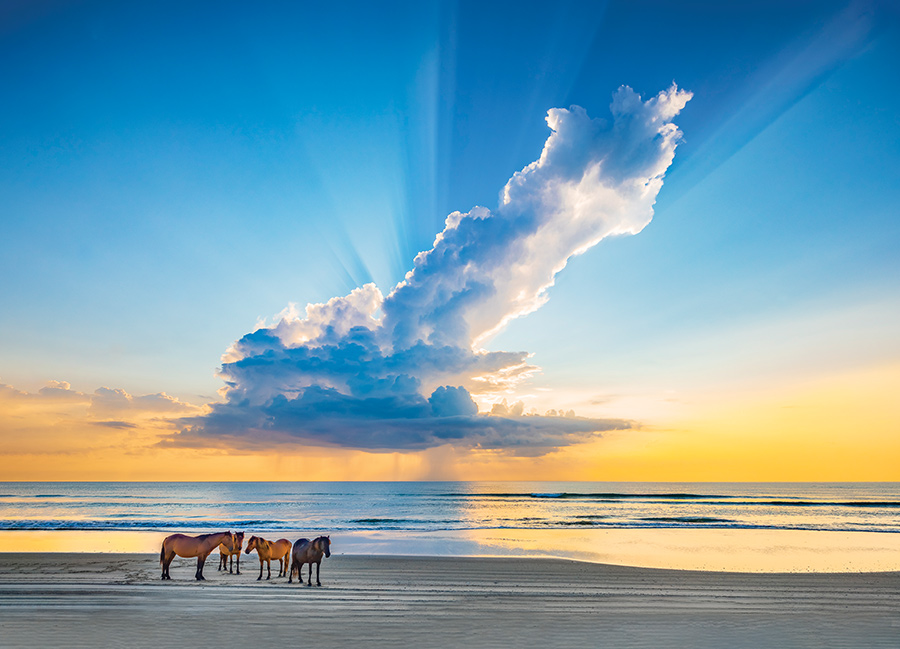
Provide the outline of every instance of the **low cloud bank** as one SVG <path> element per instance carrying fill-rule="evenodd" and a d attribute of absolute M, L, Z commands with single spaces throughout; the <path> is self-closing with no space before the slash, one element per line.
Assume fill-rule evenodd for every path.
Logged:
<path fill-rule="evenodd" d="M 272 324 L 245 335 L 223 356 L 224 403 L 212 404 L 210 414 L 184 419 L 184 429 L 164 442 L 172 445 L 253 447 L 285 442 L 370 449 L 420 449 L 447 444 L 463 447 L 507 449 L 523 454 L 534 454 L 594 437 L 604 431 L 631 427 L 628 421 L 524 414 L 523 405 L 498 403 L 489 414 L 480 414 L 471 396 L 504 395 L 536 371 L 525 351 L 485 351 L 481 345 L 513 319 L 531 313 L 545 303 L 554 279 L 572 256 L 582 253 L 610 235 L 637 234 L 652 220 L 653 206 L 682 133 L 671 122 L 692 96 L 674 86 L 645 101 L 625 85 L 613 95 L 610 120 L 591 119 L 583 108 L 551 109 L 546 119 L 551 131 L 539 159 L 513 175 L 501 192 L 499 206 L 493 211 L 483 207 L 450 214 L 431 249 L 418 254 L 405 278 L 386 296 L 372 283 L 322 304 L 309 304 L 302 314 L 292 305 Z"/>
<path fill-rule="evenodd" d="M 123 390 L 102 387 L 91 393 L 75 390 L 66 381 L 51 381 L 37 392 L 28 392 L 0 382 L 0 454 L 62 454 L 91 449 L 116 447 L 123 449 L 153 441 L 176 430 L 174 423 L 186 417 L 195 417 L 204 412 L 206 408 L 188 403 L 166 394 L 132 395 Z"/>

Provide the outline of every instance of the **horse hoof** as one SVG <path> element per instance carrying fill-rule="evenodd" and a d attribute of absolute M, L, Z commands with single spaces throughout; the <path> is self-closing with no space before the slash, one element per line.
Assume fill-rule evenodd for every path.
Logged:
<path fill-rule="evenodd" d="M 257 581 L 260 581 L 262 579 L 261 576 L 257 578 Z"/>

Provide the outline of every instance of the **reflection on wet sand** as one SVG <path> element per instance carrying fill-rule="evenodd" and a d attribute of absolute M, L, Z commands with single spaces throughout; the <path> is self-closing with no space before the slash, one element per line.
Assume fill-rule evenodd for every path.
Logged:
<path fill-rule="evenodd" d="M 647 529 L 560 530 L 481 529 L 477 530 L 420 532 L 400 531 L 347 531 L 333 534 L 336 554 L 364 555 L 554 557 L 627 566 L 737 572 L 847 572 L 900 571 L 900 534 L 864 532 L 835 532 L 787 530 Z M 0 552 L 84 552 L 157 553 L 168 532 L 116 531 L 1 531 Z M 309 535 L 309 530 L 286 530 L 279 534 L 290 540 Z"/>

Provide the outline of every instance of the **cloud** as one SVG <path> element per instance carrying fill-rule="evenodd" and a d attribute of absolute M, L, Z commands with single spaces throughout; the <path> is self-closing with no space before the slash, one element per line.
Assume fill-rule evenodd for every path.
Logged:
<path fill-rule="evenodd" d="M 501 417 L 476 414 L 473 402 L 464 388 L 438 388 L 430 399 L 407 393 L 393 397 L 357 398 L 316 386 L 305 390 L 296 398 L 276 397 L 270 403 L 258 406 L 244 403 L 218 405 L 211 414 L 199 419 L 189 432 L 163 441 L 160 445 L 193 447 L 222 446 L 252 450 L 287 444 L 348 447 L 367 450 L 419 450 L 447 444 L 458 446 L 505 450 L 521 455 L 538 454 L 590 438 L 603 431 L 632 428 L 631 422 L 617 419 L 602 420 L 576 417 L 546 416 Z"/>
<path fill-rule="evenodd" d="M 138 427 L 136 424 L 124 421 L 109 420 L 107 421 L 99 421 L 93 422 L 93 425 L 119 429 L 134 429 Z"/>
<path fill-rule="evenodd" d="M 471 395 L 504 394 L 537 371 L 525 351 L 486 351 L 482 346 L 511 320 L 532 312 L 545 303 L 554 279 L 572 256 L 582 253 L 610 235 L 637 234 L 652 220 L 654 203 L 681 136 L 671 121 L 692 96 L 674 86 L 645 101 L 625 85 L 613 95 L 610 120 L 591 119 L 583 108 L 551 109 L 546 118 L 551 131 L 539 159 L 514 174 L 503 189 L 496 210 L 479 207 L 449 214 L 431 249 L 418 254 L 405 278 L 386 295 L 369 283 L 344 296 L 300 310 L 292 304 L 274 322 L 242 337 L 223 356 L 224 403 L 212 404 L 209 414 L 184 419 L 185 428 L 165 443 L 190 446 L 223 444 L 247 447 L 286 441 L 369 449 L 418 449 L 447 444 L 464 447 L 520 449 L 527 453 L 582 441 L 606 430 L 628 428 L 628 421 L 587 419 L 574 416 L 526 416 L 523 405 L 497 405 L 490 414 L 479 414 Z"/>
<path fill-rule="evenodd" d="M 196 413 L 198 408 L 192 404 L 186 403 L 164 393 L 134 396 L 121 389 L 113 389 L 105 387 L 96 389 L 91 398 L 90 411 L 92 415 L 99 417 L 118 416 L 124 414 L 147 414 L 168 415 L 177 414 L 184 415 Z"/>
<path fill-rule="evenodd" d="M 36 392 L 28 392 L 0 383 L 0 453 L 68 453 L 92 448 L 113 447 L 120 448 L 154 444 L 160 436 L 171 434 L 175 423 L 186 416 L 198 416 L 205 408 L 181 401 L 164 393 L 145 395 L 132 395 L 123 390 L 102 387 L 91 393 L 75 390 L 66 381 L 51 381 Z M 108 430 L 110 435 L 98 435 L 97 427 Z M 114 435 L 113 431 L 128 431 L 128 436 Z"/>

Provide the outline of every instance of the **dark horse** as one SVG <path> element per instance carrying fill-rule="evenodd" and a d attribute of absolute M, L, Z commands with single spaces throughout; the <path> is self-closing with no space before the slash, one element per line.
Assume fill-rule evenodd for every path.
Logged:
<path fill-rule="evenodd" d="M 311 541 L 304 538 L 296 541 L 293 545 L 291 556 L 291 567 L 289 575 L 289 583 L 291 583 L 295 568 L 297 572 L 299 581 L 302 584 L 302 566 L 307 563 L 309 564 L 309 580 L 308 585 L 312 586 L 312 566 L 315 562 L 316 568 L 317 586 L 321 586 L 319 579 L 319 574 L 320 564 L 323 557 L 330 557 L 330 537 L 326 536 L 321 536 Z"/>
<path fill-rule="evenodd" d="M 205 580 L 202 573 L 205 560 L 213 550 L 221 543 L 230 551 L 234 548 L 234 535 L 229 531 L 201 535 L 194 537 L 181 534 L 174 534 L 167 537 L 163 542 L 160 555 L 160 563 L 162 567 L 162 580 L 170 579 L 169 568 L 172 561 L 176 555 L 183 557 L 197 557 L 198 561 L 195 576 L 196 580 Z"/>

